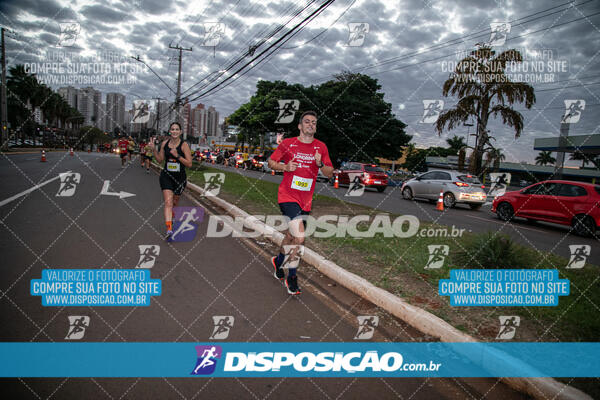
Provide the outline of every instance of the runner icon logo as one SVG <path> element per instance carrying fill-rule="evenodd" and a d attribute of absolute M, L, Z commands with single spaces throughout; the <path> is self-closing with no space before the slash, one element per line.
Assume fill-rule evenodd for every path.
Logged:
<path fill-rule="evenodd" d="M 201 46 L 210 47 L 216 47 L 220 42 L 221 38 L 225 36 L 225 24 L 221 23 L 205 23 L 204 25 L 205 33 L 203 41 Z"/>
<path fill-rule="evenodd" d="M 562 119 L 561 118 L 561 123 L 571 124 L 572 123 L 577 123 L 580 119 L 583 110 L 585 110 L 586 103 L 585 100 L 578 99 L 580 100 L 564 100 L 565 108 L 565 113 Z"/>
<path fill-rule="evenodd" d="M 348 190 L 345 194 L 345 196 L 352 197 L 358 197 L 363 195 L 365 189 L 365 185 L 361 183 L 360 174 L 349 174 L 350 180 L 351 178 L 351 182 L 349 185 Z"/>
<path fill-rule="evenodd" d="M 174 207 L 173 210 L 174 214 L 173 227 L 173 234 L 169 241 L 174 242 L 187 242 L 191 241 L 195 238 L 198 228 L 198 224 L 202 221 L 204 212 L 203 208 L 199 207 Z"/>
<path fill-rule="evenodd" d="M 218 196 L 221 187 L 224 183 L 225 175 L 224 173 L 204 173 L 204 178 L 205 182 L 204 189 L 204 195 L 208 197 L 211 196 Z"/>
<path fill-rule="evenodd" d="M 364 22 L 354 22 L 352 23 L 348 23 L 349 35 L 347 43 L 347 46 L 352 47 L 357 47 L 362 46 L 365 40 L 366 36 L 369 31 L 369 24 Z"/>
<path fill-rule="evenodd" d="M 502 196 L 506 191 L 506 189 L 509 184 L 511 180 L 511 173 L 490 173 L 491 185 L 487 195 L 488 199 L 492 199 L 495 197 Z"/>
<path fill-rule="evenodd" d="M 70 197 L 74 195 L 77 186 L 80 182 L 81 178 L 81 174 L 77 173 L 60 173 L 60 186 L 58 191 L 56 195 L 58 197 Z"/>
<path fill-rule="evenodd" d="M 299 110 L 299 104 L 300 104 L 299 100 L 291 99 L 284 100 L 278 100 L 278 108 L 279 112 L 277 117 L 275 123 L 281 124 L 285 124 L 293 122 L 295 116 L 295 112 Z"/>
<path fill-rule="evenodd" d="M 145 100 L 133 100 L 133 117 L 130 123 L 147 123 L 150 118 L 150 103 Z"/>
<path fill-rule="evenodd" d="M 89 327 L 90 317 L 88 316 L 68 316 L 69 322 L 69 329 L 65 338 L 65 340 L 78 340 L 83 338 L 85 333 L 86 328 Z"/>
<path fill-rule="evenodd" d="M 284 260 L 280 268 L 287 269 L 294 268 L 298 268 L 299 263 L 301 258 L 304 254 L 304 245 L 283 245 L 284 253 Z"/>
<path fill-rule="evenodd" d="M 76 22 L 66 22 L 62 23 L 59 23 L 60 31 L 60 36 L 58 41 L 57 46 L 62 47 L 72 47 L 75 43 L 80 32 L 80 24 Z"/>
<path fill-rule="evenodd" d="M 500 327 L 499 332 L 496 338 L 498 340 L 510 340 L 514 338 L 516 331 L 516 327 L 520 326 L 520 316 L 499 316 L 500 323 Z"/>
<path fill-rule="evenodd" d="M 444 100 L 423 100 L 424 113 L 422 119 L 418 122 L 429 124 L 434 123 L 438 120 L 439 116 L 443 109 L 444 105 Z"/>
<path fill-rule="evenodd" d="M 445 261 L 445 257 L 449 254 L 449 245 L 428 245 L 429 258 L 424 268 L 427 269 L 437 269 L 442 267 Z"/>
<path fill-rule="evenodd" d="M 212 374 L 215 370 L 217 365 L 218 359 L 220 359 L 222 355 L 222 350 L 221 346 L 213 346 L 201 345 L 199 346 L 195 346 L 198 357 L 196 365 L 191 375 L 208 375 Z"/>
<path fill-rule="evenodd" d="M 222 340 L 227 339 L 230 331 L 234 324 L 234 320 L 235 320 L 233 316 L 213 316 L 214 328 L 212 333 L 209 339 L 218 340 Z"/>
<path fill-rule="evenodd" d="M 156 260 L 160 253 L 160 245 L 138 245 L 139 250 L 140 254 L 139 260 L 135 268 L 144 268 L 148 269 L 153 267 Z"/>
<path fill-rule="evenodd" d="M 580 269 L 584 267 L 587 258 L 591 253 L 591 245 L 569 245 L 570 252 L 571 254 L 570 259 L 566 267 L 568 269 Z"/>
<path fill-rule="evenodd" d="M 495 23 L 490 23 L 490 27 L 491 31 L 490 39 L 487 45 L 491 47 L 504 45 L 505 41 L 506 41 L 507 37 L 511 30 L 511 24 L 506 22 L 493 22 Z"/>
<path fill-rule="evenodd" d="M 357 333 L 354 338 L 358 340 L 367 340 L 371 339 L 374 333 L 376 327 L 378 326 L 379 318 L 378 316 L 357 316 L 358 324 L 358 329 Z"/>

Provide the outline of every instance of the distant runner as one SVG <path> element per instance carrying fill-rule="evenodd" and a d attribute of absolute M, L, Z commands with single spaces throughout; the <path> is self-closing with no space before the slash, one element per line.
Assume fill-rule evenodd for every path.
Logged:
<path fill-rule="evenodd" d="M 278 256 L 272 258 L 276 278 L 283 281 L 285 276 L 282 266 L 285 258 L 285 251 L 284 246 L 293 245 L 303 245 L 305 224 L 301 223 L 303 216 L 307 216 L 311 212 L 312 200 L 317 176 L 320 168 L 326 177 L 331 178 L 333 174 L 333 168 L 326 145 L 313 137 L 316 133 L 317 115 L 314 111 L 307 111 L 301 115 L 298 127 L 300 135 L 296 137 L 283 140 L 268 160 L 269 167 L 276 171 L 283 171 L 284 175 L 278 191 L 278 202 L 282 213 L 290 219 L 289 228 L 286 233 Z M 296 295 L 302 293 L 297 282 L 296 268 L 289 268 L 289 273 L 285 283 L 289 294 Z M 281 160 L 286 164 L 280 164 Z"/>
<path fill-rule="evenodd" d="M 128 152 L 128 141 L 125 137 L 121 136 L 120 137 L 118 143 L 119 157 L 120 155 L 122 168 L 125 168 L 127 154 Z"/>

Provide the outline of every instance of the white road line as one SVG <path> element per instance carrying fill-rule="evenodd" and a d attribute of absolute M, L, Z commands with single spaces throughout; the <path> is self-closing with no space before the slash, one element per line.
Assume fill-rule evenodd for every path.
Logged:
<path fill-rule="evenodd" d="M 534 231 L 536 232 L 547 233 L 547 231 L 540 230 L 527 227 L 519 226 L 514 225 L 516 224 L 508 224 L 511 226 L 515 229 L 524 229 Z M 480 217 L 472 216 L 468 216 L 467 214 L 467 217 L 478 219 L 488 222 L 493 222 L 499 224 L 505 224 L 505 222 L 496 221 L 492 219 L 488 219 Z"/>
<path fill-rule="evenodd" d="M 60 177 L 62 173 L 55 177 L 24 191 L 9 198 L 0 202 L 0 207 L 13 201 L 40 188 L 47 184 L 60 178 Z M 71 171 L 68 171 L 63 174 L 66 174 L 71 173 Z"/>

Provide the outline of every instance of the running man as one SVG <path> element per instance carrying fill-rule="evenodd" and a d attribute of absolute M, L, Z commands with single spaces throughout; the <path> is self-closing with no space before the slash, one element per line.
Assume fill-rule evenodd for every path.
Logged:
<path fill-rule="evenodd" d="M 190 145 L 181 138 L 182 133 L 181 126 L 177 121 L 170 124 L 169 131 L 171 137 L 160 144 L 159 150 L 154 149 L 154 156 L 159 163 L 165 162 L 163 170 L 161 172 L 159 180 L 164 200 L 164 214 L 167 231 L 165 240 L 170 241 L 173 231 L 173 209 L 177 204 L 182 193 L 187 183 L 187 179 L 185 167 L 192 168 L 192 158 Z"/>
<path fill-rule="evenodd" d="M 140 154 L 140 158 L 142 159 L 142 167 L 144 167 L 144 163 L 146 168 L 146 172 L 149 173 L 149 166 L 152 159 L 155 148 L 154 142 L 151 139 L 144 147 Z"/>
<path fill-rule="evenodd" d="M 118 148 L 121 161 L 122 168 L 125 168 L 127 154 L 128 152 L 128 146 L 129 142 L 128 141 L 124 136 L 120 136 L 118 143 Z"/>
<path fill-rule="evenodd" d="M 293 245 L 304 245 L 304 223 L 302 218 L 310 213 L 317 175 L 319 168 L 327 178 L 331 178 L 333 174 L 333 168 L 326 145 L 313 137 L 316 133 L 317 115 L 314 111 L 307 111 L 301 115 L 298 127 L 300 134 L 296 137 L 285 139 L 281 142 L 268 160 L 269 167 L 276 171 L 283 171 L 283 178 L 278 191 L 278 202 L 283 215 L 289 218 L 289 229 L 285 232 L 285 236 L 278 256 L 272 258 L 272 263 L 275 269 L 275 277 L 281 281 L 285 280 L 286 287 L 289 294 L 296 295 L 302 293 L 297 282 L 296 268 L 290 268 L 287 280 L 282 266 L 285 256 L 284 246 Z"/>
<path fill-rule="evenodd" d="M 128 146 L 127 146 L 129 162 L 131 165 L 132 159 L 132 155 L 134 151 L 135 147 L 135 142 L 134 142 L 132 137 L 130 135 L 128 138 Z"/>

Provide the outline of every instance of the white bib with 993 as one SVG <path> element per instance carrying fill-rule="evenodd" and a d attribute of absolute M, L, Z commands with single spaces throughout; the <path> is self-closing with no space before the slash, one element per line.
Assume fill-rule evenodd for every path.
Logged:
<path fill-rule="evenodd" d="M 180 170 L 180 164 L 177 162 L 167 162 L 167 170 L 170 172 L 179 172 Z"/>
<path fill-rule="evenodd" d="M 291 188 L 296 190 L 305 191 L 310 191 L 312 186 L 313 179 L 300 177 L 294 175 L 292 179 Z"/>

